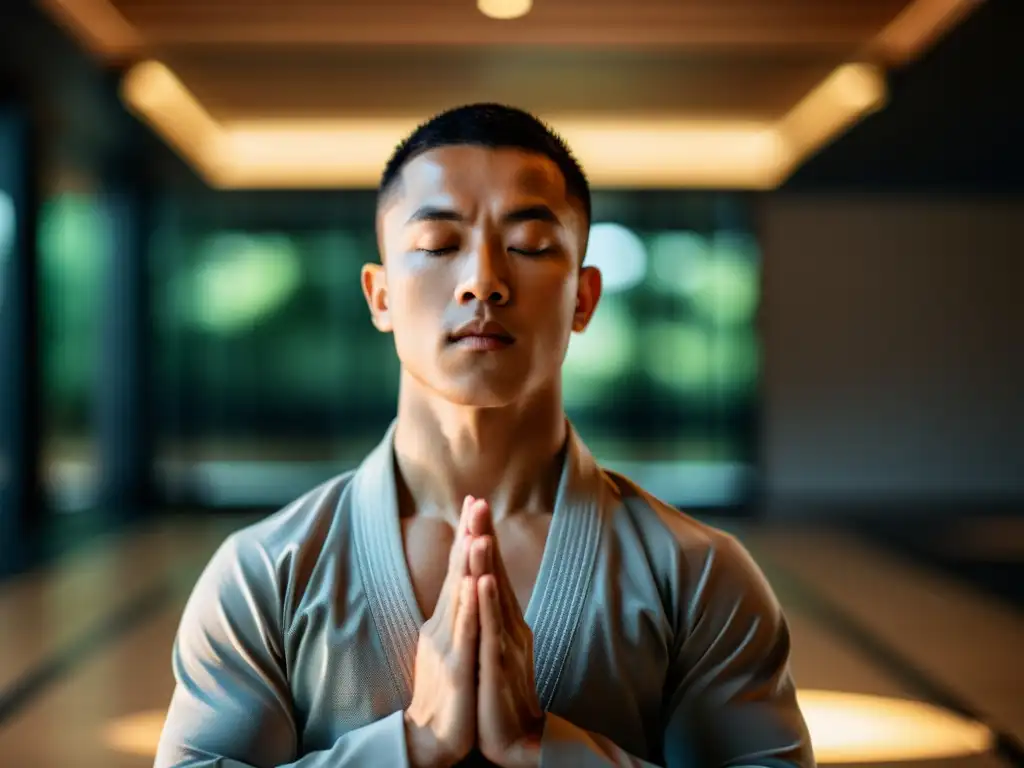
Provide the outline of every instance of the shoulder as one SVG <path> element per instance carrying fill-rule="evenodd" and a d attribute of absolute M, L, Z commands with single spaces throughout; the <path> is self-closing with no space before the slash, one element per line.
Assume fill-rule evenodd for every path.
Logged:
<path fill-rule="evenodd" d="M 707 560 L 715 557 L 731 560 L 747 558 L 746 551 L 733 534 L 704 522 L 656 497 L 626 477 L 611 471 L 603 471 L 614 488 L 619 502 L 613 516 L 619 518 L 617 525 L 630 527 L 652 551 L 650 555 L 665 557 L 673 561 L 681 558 L 702 568 Z"/>
<path fill-rule="evenodd" d="M 642 548 L 652 573 L 659 575 L 663 593 L 671 604 L 688 606 L 691 612 L 710 601 L 717 603 L 734 603 L 738 600 L 760 606 L 760 610 L 773 615 L 777 610 L 775 598 L 762 571 L 748 550 L 734 534 L 699 520 L 647 492 L 629 479 L 607 470 L 606 475 L 616 489 L 620 501 L 613 516 L 615 530 L 628 530 Z M 690 615 L 687 624 L 696 618 Z"/>
<path fill-rule="evenodd" d="M 321 544 L 332 527 L 344 522 L 340 518 L 346 507 L 343 501 L 350 488 L 355 472 L 351 471 L 337 476 L 314 488 L 273 514 L 233 533 L 225 543 L 233 545 L 239 552 L 261 552 L 274 561 L 307 546 Z"/>
<path fill-rule="evenodd" d="M 301 580 L 309 578 L 321 556 L 332 540 L 344 535 L 347 528 L 347 511 L 351 505 L 345 502 L 354 472 L 348 472 L 337 476 L 313 489 L 273 514 L 233 532 L 222 542 L 204 570 L 195 589 L 224 598 L 240 592 L 274 602 L 274 613 L 287 613 L 302 590 Z"/>

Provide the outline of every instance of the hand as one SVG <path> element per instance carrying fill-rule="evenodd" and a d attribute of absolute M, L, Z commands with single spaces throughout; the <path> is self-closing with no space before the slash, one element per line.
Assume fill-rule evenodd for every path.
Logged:
<path fill-rule="evenodd" d="M 479 681 L 477 704 L 478 744 L 483 755 L 490 761 L 503 768 L 539 765 L 540 743 L 544 725 L 544 716 L 536 693 L 532 633 L 523 616 L 502 561 L 489 508 L 475 506 L 469 523 L 472 536 L 471 570 L 476 582 L 480 618 Z"/>
<path fill-rule="evenodd" d="M 415 660 L 412 702 L 405 713 L 405 726 L 410 764 L 416 768 L 443 768 L 454 765 L 467 756 L 476 744 L 477 693 L 476 680 L 479 628 L 477 591 L 474 577 L 470 576 L 468 521 L 474 507 L 472 499 L 467 498 L 464 503 L 457 532 L 449 558 L 448 572 L 434 613 L 420 630 Z"/>

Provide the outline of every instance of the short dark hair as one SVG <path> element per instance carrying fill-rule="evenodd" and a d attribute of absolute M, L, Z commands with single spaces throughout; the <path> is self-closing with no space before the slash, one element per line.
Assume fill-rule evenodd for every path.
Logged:
<path fill-rule="evenodd" d="M 385 166 L 378 191 L 378 206 L 399 180 L 403 167 L 418 155 L 436 148 L 457 145 L 472 145 L 490 148 L 514 148 L 543 155 L 555 163 L 565 178 L 567 194 L 579 201 L 583 207 L 589 224 L 591 217 L 591 200 L 589 184 L 582 169 L 564 140 L 537 117 L 521 109 L 495 103 L 476 103 L 453 108 L 436 115 L 418 127 L 400 143 Z"/>

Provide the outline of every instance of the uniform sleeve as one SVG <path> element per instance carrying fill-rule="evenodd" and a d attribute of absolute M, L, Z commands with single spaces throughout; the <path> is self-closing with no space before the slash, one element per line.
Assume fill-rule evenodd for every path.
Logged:
<path fill-rule="evenodd" d="M 678 607 L 677 626 L 683 627 L 665 689 L 665 707 L 662 751 L 666 768 L 812 768 L 816 765 L 805 721 L 799 708 L 789 666 L 790 641 L 787 624 L 771 588 L 746 551 L 732 537 L 724 537 L 709 554 L 689 596 Z M 656 766 L 629 754 L 604 737 L 582 729 L 560 717 L 548 714 L 541 746 L 541 766 L 573 765 L 582 768 L 617 766 Z"/>
<path fill-rule="evenodd" d="M 237 534 L 223 544 L 200 577 L 188 601 L 175 640 L 172 659 L 176 685 L 158 747 L 154 768 L 341 768 L 370 765 L 408 766 L 403 712 L 399 711 L 344 735 L 330 749 L 299 755 L 299 735 L 283 660 L 280 595 L 269 559 L 256 544 L 242 541 Z"/>

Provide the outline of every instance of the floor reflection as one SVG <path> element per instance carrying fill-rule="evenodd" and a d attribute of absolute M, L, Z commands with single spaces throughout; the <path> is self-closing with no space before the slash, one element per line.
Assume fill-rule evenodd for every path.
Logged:
<path fill-rule="evenodd" d="M 952 758 L 985 753 L 993 747 L 993 735 L 987 727 L 947 711 L 916 701 L 833 691 L 807 690 L 798 695 L 808 723 L 817 760 L 822 764 L 888 762 Z M 103 739 L 107 748 L 124 753 L 152 758 L 155 754 L 164 719 L 164 712 L 158 710 L 140 712 L 113 720 L 104 730 Z"/>

